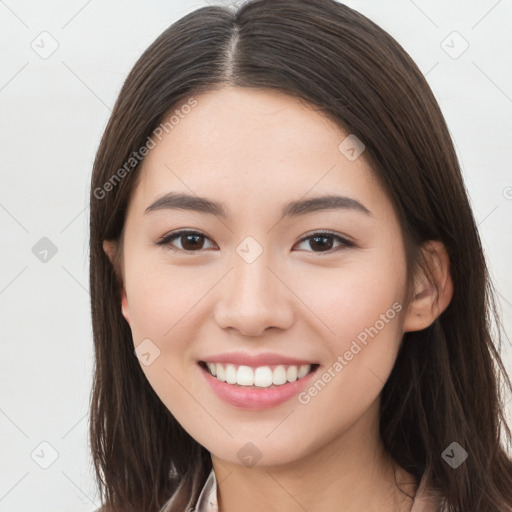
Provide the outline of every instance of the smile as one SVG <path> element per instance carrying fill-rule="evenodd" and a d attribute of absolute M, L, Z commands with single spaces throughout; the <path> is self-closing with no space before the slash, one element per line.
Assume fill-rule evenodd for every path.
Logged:
<path fill-rule="evenodd" d="M 309 374 L 313 367 L 318 365 L 305 364 L 303 365 L 270 365 L 254 367 L 245 365 L 223 364 L 221 363 L 203 362 L 210 374 L 218 380 L 229 384 L 248 387 L 265 388 L 276 386 L 281 386 L 287 383 L 292 383 L 304 377 Z"/>
<path fill-rule="evenodd" d="M 320 368 L 320 364 L 284 364 L 257 366 L 250 366 L 246 364 L 223 363 L 200 361 L 198 365 L 203 376 L 210 389 L 224 402 L 239 409 L 262 410 L 276 407 L 287 402 L 296 396 L 311 383 Z"/>

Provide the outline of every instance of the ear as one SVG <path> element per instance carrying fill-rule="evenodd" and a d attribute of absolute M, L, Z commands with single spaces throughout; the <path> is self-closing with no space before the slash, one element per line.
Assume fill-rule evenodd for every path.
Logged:
<path fill-rule="evenodd" d="M 450 262 L 448 254 L 443 243 L 439 241 L 428 241 L 422 248 L 432 275 L 428 276 L 424 274 L 416 278 L 414 291 L 412 300 L 409 304 L 405 315 L 404 332 L 415 331 L 421 330 L 431 325 L 444 310 L 448 307 L 453 295 L 453 283 L 450 271 Z"/>
<path fill-rule="evenodd" d="M 109 240 L 104 240 L 102 245 L 104 251 L 107 255 L 112 264 L 114 264 L 114 257 L 116 248 L 116 244 L 115 241 Z"/>
<path fill-rule="evenodd" d="M 117 245 L 115 241 L 107 240 L 103 240 L 103 249 L 114 267 L 115 269 L 115 254 Z M 122 313 L 129 325 L 130 323 L 130 319 L 128 302 L 124 285 L 123 283 L 121 293 L 121 307 Z"/>

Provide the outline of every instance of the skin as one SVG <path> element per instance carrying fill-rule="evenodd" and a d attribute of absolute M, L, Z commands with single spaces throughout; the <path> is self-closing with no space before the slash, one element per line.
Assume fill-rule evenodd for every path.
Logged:
<path fill-rule="evenodd" d="M 404 491 L 414 497 L 417 486 L 413 476 L 394 466 L 379 437 L 379 396 L 394 364 L 404 332 L 426 328 L 448 305 L 452 292 L 448 258 L 442 244 L 435 242 L 426 246 L 440 291 L 438 303 L 426 278 L 419 277 L 414 284 L 414 299 L 406 304 L 407 290 L 405 255 L 400 225 L 394 210 L 363 155 L 351 162 L 337 148 L 348 134 L 326 117 L 298 100 L 276 91 L 227 87 L 196 96 L 198 104 L 152 149 L 142 163 L 141 178 L 128 207 L 122 250 L 123 282 L 122 311 L 132 330 L 135 348 L 148 337 L 161 353 L 149 366 L 141 366 L 159 397 L 190 435 L 210 451 L 219 487 L 218 493 L 221 512 L 247 511 L 409 511 L 413 501 L 395 486 L 394 474 Z M 208 386 L 196 362 L 216 353 L 239 350 L 252 354 L 271 352 L 318 362 L 321 373 L 347 351 L 358 335 L 398 302 L 403 308 L 307 405 L 294 399 L 264 411 L 247 411 L 225 404 Z M 326 210 L 280 221 L 281 206 L 288 201 L 332 193 L 348 196 L 362 202 L 372 215 L 350 210 Z M 170 191 L 190 193 L 225 203 L 229 216 L 224 220 L 214 215 L 182 210 L 144 211 L 155 199 Z M 163 235 L 182 229 L 197 230 L 206 236 L 198 251 L 188 254 L 155 244 Z M 330 239 L 333 249 L 325 252 L 303 237 L 328 229 L 354 242 L 352 248 Z M 250 265 L 236 253 L 236 247 L 249 235 L 263 247 L 263 253 Z M 254 467 L 244 467 L 236 453 L 250 441 L 262 455 Z M 116 244 L 105 240 L 105 251 L 111 258 Z M 177 250 L 188 242 L 182 238 L 172 242 Z"/>

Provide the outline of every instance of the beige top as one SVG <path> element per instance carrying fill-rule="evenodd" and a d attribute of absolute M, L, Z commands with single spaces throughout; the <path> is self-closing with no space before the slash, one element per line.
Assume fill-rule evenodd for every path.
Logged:
<path fill-rule="evenodd" d="M 421 480 L 410 512 L 443 512 L 444 508 L 442 508 L 441 501 L 438 495 L 435 492 L 427 490 L 425 477 Z M 217 484 L 214 470 L 212 469 L 205 483 L 194 508 L 194 512 L 218 512 L 217 489 Z"/>

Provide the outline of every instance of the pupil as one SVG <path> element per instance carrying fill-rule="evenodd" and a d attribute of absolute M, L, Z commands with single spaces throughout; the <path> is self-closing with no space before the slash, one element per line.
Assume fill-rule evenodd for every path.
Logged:
<path fill-rule="evenodd" d="M 190 234 L 192 235 L 185 235 L 184 240 L 185 238 L 185 243 L 181 242 L 184 249 L 189 250 L 197 249 L 199 247 L 200 249 L 200 244 L 197 243 L 197 239 L 203 238 L 199 236 Z M 195 239 L 195 243 L 189 244 L 190 239 Z"/>
<path fill-rule="evenodd" d="M 319 243 L 320 249 L 324 249 L 330 250 L 328 249 L 332 248 L 332 238 L 328 236 L 315 236 L 317 237 L 313 237 L 311 243 L 310 241 L 310 245 L 314 250 L 314 246 L 318 240 L 325 240 L 330 239 L 331 243 L 325 244 Z"/>

